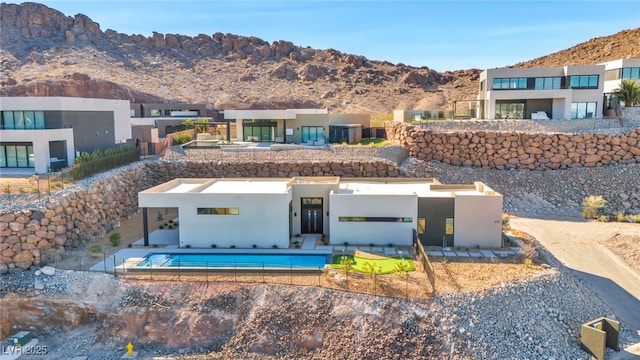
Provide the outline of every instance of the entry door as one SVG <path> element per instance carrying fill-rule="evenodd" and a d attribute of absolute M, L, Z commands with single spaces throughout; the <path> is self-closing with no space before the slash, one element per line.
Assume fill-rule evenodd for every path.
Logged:
<path fill-rule="evenodd" d="M 301 198 L 301 232 L 304 233 L 311 234 L 315 233 L 319 234 L 323 234 L 323 198 Z"/>

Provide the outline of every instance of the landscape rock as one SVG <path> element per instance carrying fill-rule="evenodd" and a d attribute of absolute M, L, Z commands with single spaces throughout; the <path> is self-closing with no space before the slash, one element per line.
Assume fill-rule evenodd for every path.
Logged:
<path fill-rule="evenodd" d="M 44 274 L 49 276 L 53 276 L 56 272 L 56 270 L 54 267 L 48 266 L 44 266 L 38 271 L 40 271 Z"/>

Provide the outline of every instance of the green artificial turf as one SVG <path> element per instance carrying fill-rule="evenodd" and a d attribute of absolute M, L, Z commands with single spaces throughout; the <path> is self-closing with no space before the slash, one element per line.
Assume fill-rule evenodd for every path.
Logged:
<path fill-rule="evenodd" d="M 379 274 L 388 274 L 396 272 L 396 263 L 404 262 L 408 271 L 415 271 L 415 266 L 412 260 L 406 258 L 403 260 L 399 258 L 391 258 L 391 257 L 380 259 L 372 259 L 349 255 L 344 255 L 353 261 L 351 269 L 358 272 L 365 273 L 369 273 L 372 271 L 366 271 L 364 263 L 369 263 L 374 266 L 379 265 L 380 269 Z M 341 259 L 343 255 L 333 255 L 331 266 L 335 269 L 341 269 Z"/>
<path fill-rule="evenodd" d="M 362 139 L 359 144 L 361 146 L 368 146 L 379 147 L 384 146 L 388 144 L 387 140 L 383 139 Z"/>

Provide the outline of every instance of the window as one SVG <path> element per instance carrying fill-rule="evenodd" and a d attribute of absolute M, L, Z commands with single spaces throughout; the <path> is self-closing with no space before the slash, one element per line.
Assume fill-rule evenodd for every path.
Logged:
<path fill-rule="evenodd" d="M 495 119 L 523 119 L 525 111 L 525 103 L 496 103 Z"/>
<path fill-rule="evenodd" d="M 15 128 L 14 117 L 14 112 L 10 111 L 6 111 L 4 112 L 3 113 L 3 124 L 2 129 L 13 129 Z"/>
<path fill-rule="evenodd" d="M 153 117 L 161 117 L 162 115 L 161 110 L 159 109 L 154 109 L 150 110 L 150 116 Z"/>
<path fill-rule="evenodd" d="M 339 217 L 339 222 L 396 222 L 409 223 L 413 221 L 413 217 L 367 217 L 346 216 L 342 217 Z"/>
<path fill-rule="evenodd" d="M 4 111 L 2 114 L 2 124 L 1 129 L 44 129 L 44 112 L 40 111 Z"/>
<path fill-rule="evenodd" d="M 570 76 L 570 88 L 598 88 L 599 75 L 580 75 L 578 76 Z"/>
<path fill-rule="evenodd" d="M 571 104 L 571 118 L 573 119 L 594 118 L 597 106 L 597 102 L 575 102 Z"/>
<path fill-rule="evenodd" d="M 626 79 L 639 80 L 640 78 L 640 67 L 627 67 L 622 69 L 622 79 Z"/>
<path fill-rule="evenodd" d="M 301 201 L 302 205 L 322 205 L 323 203 L 323 198 L 301 198 Z"/>
<path fill-rule="evenodd" d="M 200 215 L 239 215 L 239 208 L 197 208 L 197 214 Z"/>
<path fill-rule="evenodd" d="M 446 235 L 450 235 L 454 234 L 454 219 L 452 218 L 446 218 L 445 221 L 445 233 Z"/>
<path fill-rule="evenodd" d="M 537 90 L 544 90 L 561 89 L 562 87 L 562 78 L 560 77 L 543 77 L 539 78 L 535 78 L 535 84 L 534 88 Z"/>
<path fill-rule="evenodd" d="M 0 168 L 27 168 L 35 166 L 35 159 L 31 143 L 16 143 L 12 144 L 0 145 Z"/>
<path fill-rule="evenodd" d="M 420 234 L 425 234 L 426 232 L 426 218 L 418 218 L 417 227 L 417 233 Z"/>
<path fill-rule="evenodd" d="M 621 69 L 614 69 L 610 70 L 606 70 L 605 73 L 605 81 L 614 80 L 619 80 L 621 77 Z"/>
<path fill-rule="evenodd" d="M 493 78 L 493 89 L 496 90 L 525 89 L 527 89 L 527 78 Z"/>
<path fill-rule="evenodd" d="M 301 129 L 301 140 L 303 143 L 309 141 L 315 141 L 324 139 L 324 127 L 320 126 L 302 126 Z"/>

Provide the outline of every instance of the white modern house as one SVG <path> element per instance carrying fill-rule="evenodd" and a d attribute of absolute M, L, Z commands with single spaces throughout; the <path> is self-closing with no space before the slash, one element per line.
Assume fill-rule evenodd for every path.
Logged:
<path fill-rule="evenodd" d="M 331 244 L 370 245 L 412 245 L 414 241 L 421 241 L 424 245 L 474 247 L 499 247 L 501 243 L 503 196 L 480 182 L 467 185 L 445 185 L 434 179 L 309 177 L 283 178 L 176 179 L 138 193 L 139 205 L 146 215 L 147 208 L 178 207 L 180 246 L 197 248 L 222 247 L 250 248 L 255 245 L 260 248 L 288 248 L 290 239 L 297 235 L 312 234 L 325 235 Z M 148 244 L 148 229 L 144 236 Z"/>
<path fill-rule="evenodd" d="M 600 64 L 588 65 L 578 65 L 544 68 L 516 68 L 510 67 L 487 69 L 480 74 L 478 98 L 479 102 L 478 116 L 483 119 L 578 119 L 602 117 L 606 109 L 610 108 L 611 93 L 618 88 L 623 80 L 640 80 L 640 59 L 621 59 Z"/>
<path fill-rule="evenodd" d="M 611 103 L 612 95 L 610 94 L 620 88 L 623 80 L 633 80 L 640 83 L 640 59 L 631 59 L 620 59 L 604 63 L 605 68 L 604 81 L 604 89 L 605 103 L 604 105 L 605 109 L 614 107 Z"/>
<path fill-rule="evenodd" d="M 66 97 L 1 97 L 0 102 L 0 171 L 7 173 L 14 171 L 27 171 L 41 173 L 72 165 L 77 152 L 99 150 L 116 147 L 131 140 L 131 127 L 129 101 L 102 99 Z"/>

